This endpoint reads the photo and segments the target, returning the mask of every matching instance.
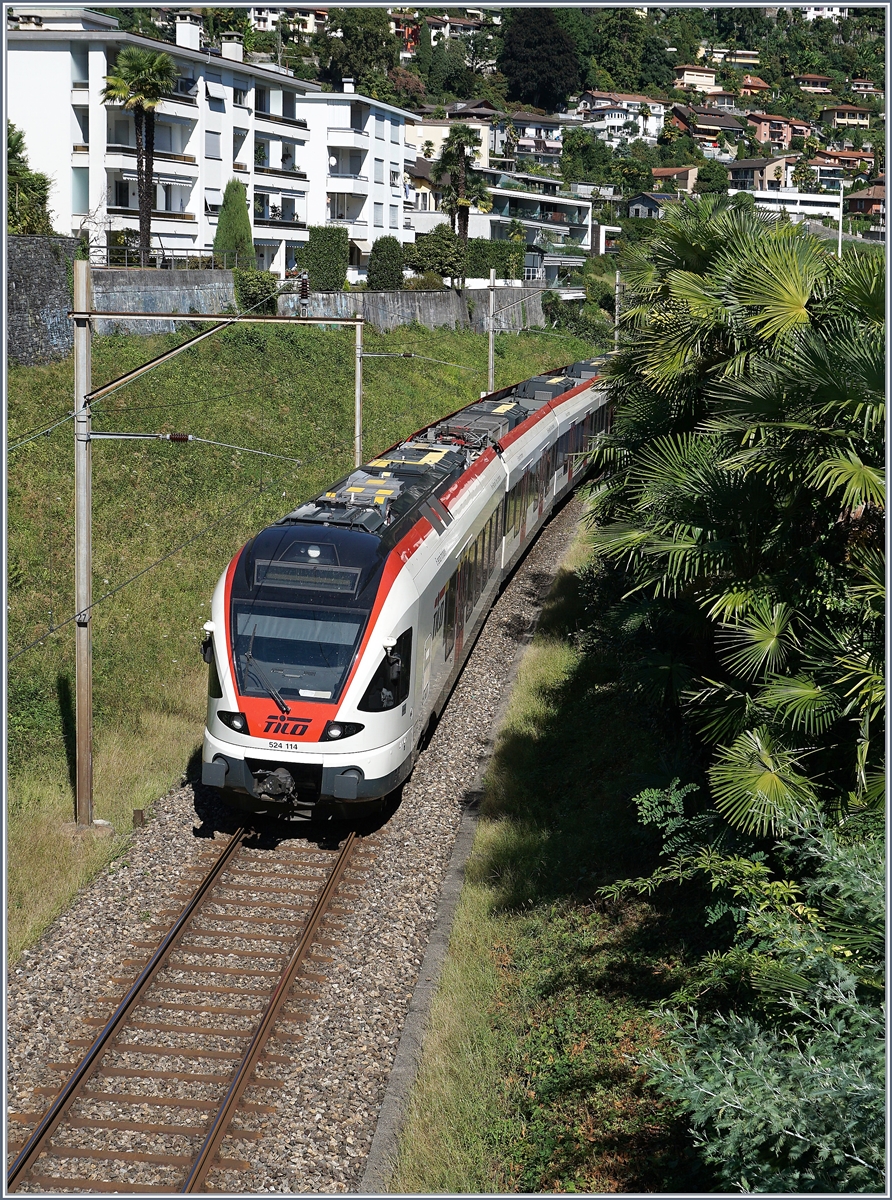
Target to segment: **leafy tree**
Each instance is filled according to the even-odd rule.
[[[562,143],[561,164],[561,172],[565,182],[588,182],[603,183],[607,181],[609,169],[613,156],[609,148],[590,131],[579,128],[566,129]]]
[[[422,14],[419,19],[419,39],[415,54],[415,66],[420,76],[426,83],[429,79],[432,57],[432,45],[429,25]]]
[[[695,192],[701,194],[713,193],[726,194],[728,190],[729,172],[721,163],[714,160],[708,160],[699,167],[694,187]]]
[[[106,76],[106,85],[101,94],[105,104],[120,104],[133,112],[136,138],[137,164],[137,185],[139,208],[140,253],[141,265],[147,265],[151,244],[151,223],[154,195],[153,171],[154,163],[154,114],[165,93],[172,90],[178,76],[177,68],[172,58],[165,52],[157,52],[129,45],[122,48],[110,74]]]
[[[24,134],[11,122],[7,121],[7,230],[9,234],[28,235],[53,235],[53,230],[48,204],[51,182],[47,175],[30,170],[25,149]]]
[[[386,10],[370,8],[334,8],[329,10],[325,34],[314,35],[312,45],[328,78],[339,85],[344,78],[353,78],[361,87],[366,78],[375,71],[386,72],[399,64],[399,41],[391,31]]]
[[[383,236],[374,241],[370,255],[367,278],[368,287],[373,290],[397,290],[403,287],[403,252],[400,242],[392,236]]]
[[[240,180],[232,179],[226,185],[220,210],[213,245],[214,256],[225,266],[253,265],[255,257],[251,225],[247,202],[247,189]]]
[[[550,9],[519,8],[510,11],[510,20],[504,33],[498,65],[508,82],[509,95],[522,103],[550,110],[561,107],[579,82],[578,66],[573,43]]]
[[[438,225],[428,234],[419,236],[414,245],[405,247],[405,265],[420,273],[434,273],[441,278],[447,276],[456,279],[460,278],[463,269],[464,255],[462,243],[447,222]]]
[[[433,49],[429,74],[429,85],[432,93],[439,96],[458,95],[466,95],[469,79],[469,73],[466,62],[462,39],[445,39],[441,38]]]
[[[642,54],[646,38],[646,26],[643,18],[631,9],[619,8],[606,8],[597,11],[592,17],[595,31],[593,59],[599,69],[608,72],[619,90],[630,90],[638,86],[641,70]]]

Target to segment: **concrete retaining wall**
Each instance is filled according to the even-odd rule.
[[[463,293],[451,290],[375,292],[367,291],[316,293],[310,295],[307,313],[312,317],[349,317],[359,315],[382,333],[413,322],[429,328],[471,329],[475,332],[486,332],[489,308],[489,290],[466,289]],[[541,303],[541,292],[535,289],[500,287],[496,293],[496,308],[495,327],[502,332],[546,324]],[[278,302],[280,315],[298,315],[301,309],[298,295],[287,294],[280,297]]]
[[[234,309],[235,297],[232,272],[225,270],[170,270],[93,268],[93,306],[100,311],[123,312],[160,312],[211,315]],[[178,324],[171,321],[150,321],[128,322],[97,319],[94,328],[99,335],[117,332],[148,334],[173,332]]]
[[[27,365],[46,362],[67,356],[73,350],[73,326],[67,314],[71,304],[69,286],[69,263],[74,256],[78,240],[72,237],[10,236],[7,240],[7,350],[10,361]]]

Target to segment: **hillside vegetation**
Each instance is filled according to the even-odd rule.
[[[206,671],[197,652],[214,584],[230,558],[250,534],[330,483],[353,464],[353,332],[236,326],[158,368],[94,406],[94,428],[99,431],[184,432],[221,444],[106,441],[93,442],[93,646],[96,737],[96,814],[124,833],[134,807],[145,807],[184,772],[202,736]],[[9,647],[10,944],[14,956],[53,917],[73,891],[121,843],[67,838],[59,828],[73,818],[74,679],[73,624],[16,654],[73,615],[73,438],[72,425],[73,365],[70,359],[43,367],[11,367],[9,378]],[[408,326],[386,336],[367,331],[366,350],[420,353],[421,359],[366,359],[364,445],[367,456],[477,397],[486,382],[486,337]],[[496,338],[496,386],[593,353],[591,342],[532,333]],[[93,340],[93,380],[96,387],[187,338],[184,333],[160,337],[114,336]],[[46,436],[28,437],[59,422]],[[278,456],[261,458],[242,447]]]

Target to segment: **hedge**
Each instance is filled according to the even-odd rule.
[[[399,241],[393,236],[378,237],[372,246],[368,267],[367,282],[369,289],[381,291],[402,289],[403,283],[403,251]]]
[[[310,288],[314,291],[338,291],[344,288],[349,260],[349,242],[347,229],[340,226],[311,226],[308,231],[309,237],[306,246],[299,249],[296,255],[296,266],[308,271]]]
[[[514,279],[521,278],[523,274],[525,248],[524,244],[508,240],[502,241],[492,241],[481,238],[468,239],[464,273],[467,278],[488,278],[491,269],[495,269],[497,278],[502,279]]]

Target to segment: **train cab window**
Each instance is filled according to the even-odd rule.
[[[412,629],[410,628],[397,639],[396,644],[390,651],[386,652],[358,707],[360,711],[369,712],[384,711],[395,707],[407,699],[410,689],[412,673]]]
[[[208,683],[208,697],[214,699],[221,699],[223,695],[222,689],[217,669],[215,656],[213,652],[213,644],[211,641],[211,652],[208,662],[209,666]]]

